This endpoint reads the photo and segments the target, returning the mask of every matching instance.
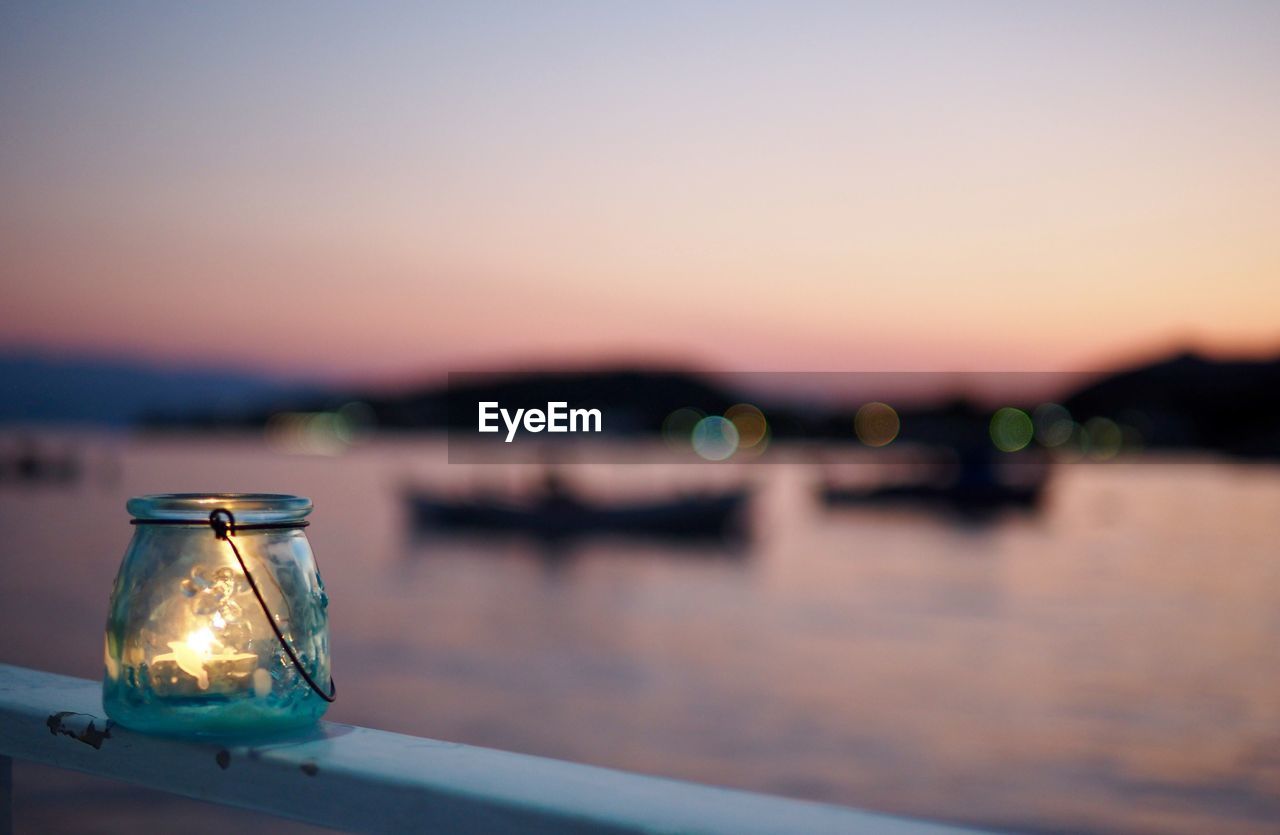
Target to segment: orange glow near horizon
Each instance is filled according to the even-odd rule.
[[[278,9],[152,9],[138,26],[71,9],[7,8],[0,29],[0,99],[8,114],[0,155],[1,345],[128,354],[164,361],[253,365],[329,378],[376,379],[460,369],[615,357],[729,370],[1058,370],[1094,368],[1178,348],[1256,354],[1280,351],[1280,173],[1274,158],[1280,143],[1280,14],[1263,4],[1186,10],[1181,16],[1140,9],[938,5],[805,10],[692,7],[511,9],[508,17],[423,8],[349,19],[330,9],[301,21]],[[333,61],[338,46],[361,60]]]

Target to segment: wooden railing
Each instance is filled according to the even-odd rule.
[[[11,759],[26,760],[121,780],[208,801],[250,809],[330,827],[364,832],[515,833],[887,833],[891,835],[938,835],[958,829],[834,806],[742,792],[327,722],[306,733],[281,740],[244,745],[174,739],[135,733],[107,721],[101,708],[100,683],[0,664],[0,834],[12,831]]]

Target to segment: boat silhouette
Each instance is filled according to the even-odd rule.
[[[828,484],[821,485],[820,498],[827,506],[854,505],[889,505],[912,504],[967,513],[981,513],[1004,509],[1033,508],[1038,504],[1042,494],[1042,484],[1014,485],[997,483],[958,485],[944,485],[925,483],[892,485],[874,488],[857,488]]]
[[[970,516],[982,516],[1008,509],[1030,510],[1039,506],[1049,474],[1048,462],[1041,456],[1034,456],[1013,474],[1000,466],[991,453],[983,448],[971,446],[952,451],[957,468],[952,473],[941,467],[929,477],[909,482],[866,487],[843,486],[825,478],[818,487],[819,500],[826,506],[856,505],[886,506],[912,505]]]
[[[595,535],[604,535],[680,539],[729,539],[744,536],[750,492],[746,487],[669,497],[608,503],[585,499],[567,491],[549,478],[551,488],[526,501],[488,496],[460,500],[410,488],[405,491],[414,524],[420,528],[453,531],[524,534],[543,539],[565,539]]]

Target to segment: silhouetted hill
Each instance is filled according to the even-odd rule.
[[[215,369],[165,368],[127,360],[47,357],[33,352],[0,355],[0,423],[48,423],[126,426],[142,420],[147,414],[164,413],[176,416],[261,409],[271,400],[296,398],[303,390],[298,383],[267,375]]]
[[[1153,364],[1116,373],[1083,388],[1063,402],[1078,421],[1099,415],[1135,426],[1142,432],[1147,446],[1214,449],[1241,455],[1280,455],[1280,359],[1245,361],[1215,361],[1187,353]]]

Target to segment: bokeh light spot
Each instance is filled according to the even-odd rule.
[[[881,402],[872,402],[863,405],[855,415],[855,431],[860,441],[867,446],[876,447],[886,446],[898,436],[900,429],[900,421],[897,412],[888,404]]]
[[[374,411],[368,404],[358,401],[352,401],[341,406],[337,411],[336,415],[337,421],[335,430],[342,441],[349,444],[358,442],[363,439],[376,422]]]
[[[1094,460],[1108,460],[1115,457],[1121,450],[1123,439],[1123,434],[1119,425],[1108,418],[1102,417],[1095,417],[1090,419],[1084,424],[1089,440],[1088,456]]]
[[[345,423],[337,412],[280,412],[272,415],[268,420],[264,430],[265,438],[271,445],[288,453],[311,455],[338,455],[345,451],[351,441],[351,436]]]
[[[692,449],[692,435],[695,427],[706,416],[702,411],[689,407],[683,407],[675,410],[669,414],[663,422],[662,433],[667,446],[675,451],[689,453]]]
[[[1052,448],[1061,446],[1070,440],[1074,429],[1074,422],[1070,413],[1066,408],[1056,403],[1049,402],[1039,405],[1034,412],[1033,420],[1035,428],[1035,439],[1044,446]]]
[[[1083,460],[1090,446],[1089,433],[1083,425],[1073,422],[1071,434],[1068,441],[1052,449],[1054,459],[1063,463],[1074,463]]]
[[[704,459],[712,461],[721,461],[730,458],[739,447],[739,433],[731,420],[720,416],[708,416],[699,421],[692,431],[692,444],[696,453]]]
[[[742,403],[730,407],[725,413],[724,417],[731,421],[738,432],[739,438],[739,448],[744,449],[754,448],[758,445],[767,445],[769,430],[767,421],[760,409],[750,404]]]
[[[1034,425],[1030,416],[1019,408],[1003,407],[995,412],[991,420],[989,429],[992,442],[1001,451],[1012,452],[1024,449],[1031,441],[1034,435]]]

